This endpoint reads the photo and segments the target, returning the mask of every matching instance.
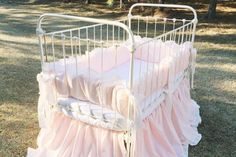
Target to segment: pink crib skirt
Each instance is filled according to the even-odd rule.
[[[134,146],[135,157],[179,157],[188,156],[185,147],[189,145],[195,145],[200,141],[201,137],[197,130],[197,127],[201,120],[199,113],[199,106],[191,99],[189,91],[189,84],[187,80],[184,80],[173,94],[171,103],[166,99],[160,106],[156,108],[154,112],[142,121],[140,127],[136,130],[135,147]],[[124,132],[117,132],[92,126],[70,118],[60,113],[54,112],[51,124],[46,128],[42,128],[39,134],[37,142],[38,148],[36,149],[28,148],[27,156],[30,157],[113,157],[122,157],[127,155]]]

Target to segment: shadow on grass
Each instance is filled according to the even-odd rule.
[[[215,35],[216,34],[212,35],[196,35],[197,42],[198,41],[203,42],[205,41],[210,43],[219,44],[230,44],[235,45],[236,43],[236,34],[219,34]]]
[[[199,104],[201,104],[201,109],[202,123],[199,128],[199,130],[202,134],[203,136],[202,140],[198,146],[190,149],[190,155],[191,157],[206,156],[217,156],[232,157],[236,155],[235,148],[235,144],[236,122],[235,124],[236,119],[235,112],[236,112],[236,108],[235,104],[227,104],[224,102],[220,101],[216,101],[209,99],[201,99],[201,95],[195,98],[197,99]]]
[[[1,40],[0,38],[0,46],[2,46],[3,48],[3,46],[7,47],[8,46],[12,48],[12,49],[16,49],[17,51],[21,51],[21,54],[26,54],[24,55],[32,56],[39,55],[39,51],[37,41],[38,40],[34,39],[35,43],[29,43],[18,41],[13,41]]]
[[[31,63],[28,62],[27,65],[24,65],[26,61],[25,59],[19,60],[18,60],[16,65],[8,64],[1,64],[0,73],[3,77],[1,81],[0,100],[0,104],[6,103],[10,103],[23,104],[36,106],[34,105],[37,104],[38,94],[38,84],[36,80],[36,76],[40,71],[40,64],[39,60],[33,60],[30,57]]]
[[[35,29],[36,31],[36,26],[37,20],[41,14],[46,13],[52,13],[50,12],[58,13],[57,9],[51,10],[50,11],[50,6],[48,6],[43,10],[39,11],[42,13],[32,13],[27,10],[24,9],[25,6],[19,6],[21,7],[17,7],[17,9],[10,9],[10,12],[0,12],[0,17],[2,22],[0,24],[0,29],[2,34],[4,34],[14,36],[35,36],[36,34]],[[103,11],[100,12],[98,8],[87,7],[83,5],[81,8],[84,10],[81,12],[93,12],[93,14],[88,16],[88,17],[99,18],[117,18],[122,16],[125,14],[122,12],[118,12],[108,11],[107,13],[103,13]],[[68,25],[72,26],[70,27],[76,26],[78,27],[84,25],[83,23],[78,23],[78,21],[72,21],[60,19],[58,18],[52,22],[48,20],[47,23],[48,23],[55,28],[56,26],[58,30],[66,29],[64,28],[69,28]],[[37,6],[29,6],[33,9]],[[66,14],[73,14],[70,12]],[[19,17],[15,15],[20,15],[20,17]],[[65,9],[64,6],[63,9]]]
[[[199,132],[201,133],[203,137],[201,141],[197,147],[192,147],[190,150],[190,157],[209,156],[218,156],[231,157],[236,155],[235,153],[236,125],[236,104],[234,98],[236,94],[229,91],[225,91],[222,87],[214,86],[219,82],[233,80],[231,81],[236,81],[235,74],[236,73],[224,71],[218,69],[208,68],[198,68],[197,71],[195,84],[195,88],[192,92],[193,97],[201,107],[200,110],[202,119],[202,123],[199,128]]]
[[[214,49],[209,49],[209,50],[202,52],[200,52],[198,56],[200,56],[197,59],[198,64],[203,64],[207,65],[216,64],[236,64],[236,59],[235,61],[236,55],[236,54],[234,50],[230,50]]]

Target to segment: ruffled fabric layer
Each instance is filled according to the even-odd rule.
[[[135,132],[136,136],[133,136],[133,142],[135,142],[135,146],[131,147],[133,150],[134,156],[141,157],[186,157],[188,145],[195,145],[200,141],[201,137],[197,130],[197,127],[201,120],[199,113],[199,107],[194,100],[191,99],[189,91],[189,81],[185,78],[181,83],[177,89],[173,94],[170,101],[167,99],[163,102],[147,117],[142,121],[140,126],[136,128]],[[54,112],[49,127],[41,129],[37,142],[39,148],[35,149],[29,148],[26,156],[31,157],[88,157],[119,157],[127,155],[127,133],[123,132],[118,132],[92,126],[70,118],[60,113]]]
[[[39,123],[41,127],[46,127],[48,122],[51,118],[51,112],[50,105],[57,104],[57,98],[66,98],[71,97],[83,101],[88,101],[95,104],[104,106],[110,109],[114,110],[127,117],[127,106],[130,106],[130,102],[134,95],[137,103],[142,110],[142,104],[146,105],[145,102],[149,103],[146,99],[156,92],[162,90],[176,78],[180,74],[189,67],[191,55],[193,50],[192,43],[190,42],[186,42],[182,44],[177,44],[173,41],[168,41],[164,42],[160,40],[153,40],[150,38],[142,38],[139,36],[134,36],[137,45],[144,44],[135,50],[133,61],[132,80],[132,92],[130,92],[128,84],[130,80],[130,50],[125,46],[130,44],[130,41],[127,41],[117,47],[118,46],[113,46],[106,48],[96,48],[89,52],[90,55],[86,54],[78,56],[72,56],[52,62],[45,62],[42,66],[42,72],[36,77],[39,83],[40,95],[38,106]],[[131,105],[131,110],[135,110]]]
[[[36,149],[29,148],[27,156],[30,157],[84,157],[95,157],[95,156],[99,157],[110,156],[108,157],[115,156],[126,156],[126,152],[124,140],[124,133],[120,132],[114,132],[100,128],[91,126],[70,118],[60,113],[55,112],[53,116],[53,120],[50,127],[41,129],[37,141],[38,148]]]
[[[140,157],[145,157],[143,156],[151,157],[155,156],[160,157],[188,157],[188,145],[194,145],[198,144],[201,139],[201,134],[198,133],[197,127],[201,122],[201,118],[199,112],[199,107],[194,100],[191,99],[189,91],[189,81],[185,80],[181,82],[181,83],[178,89],[173,93],[173,97],[172,101],[167,100],[162,103],[156,110],[143,121],[141,129],[137,131],[135,156]]]

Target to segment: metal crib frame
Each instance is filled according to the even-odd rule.
[[[66,15],[49,13],[41,15],[38,21],[37,26],[36,32],[38,37],[39,42],[39,46],[42,66],[47,60],[44,59],[45,54],[47,57],[46,51],[44,47],[45,41],[45,36],[49,36],[52,38],[60,33],[63,39],[67,37],[62,33],[70,32],[70,39],[77,38],[72,35],[72,31],[80,30],[84,29],[86,32],[90,28],[94,28],[94,32],[96,27],[101,27],[101,33],[103,25],[107,25],[107,32],[108,30],[108,25],[113,27],[113,36],[114,34],[114,27],[116,27],[123,30],[123,34],[127,34],[125,36],[130,42],[129,48],[130,52],[130,58],[129,81],[129,88],[132,92],[133,83],[134,63],[134,54],[135,50],[144,45],[150,42],[155,41],[159,39],[166,41],[168,37],[172,40],[177,41],[178,45],[182,43],[186,40],[192,43],[194,42],[195,35],[196,25],[198,21],[196,11],[192,7],[184,5],[179,5],[157,4],[138,3],[133,5],[130,9],[127,17],[128,25],[124,24],[126,21],[114,21],[99,19],[83,17]],[[137,7],[142,7],[140,6],[149,7],[155,7],[170,8],[183,9],[190,10],[193,14],[193,19],[189,20],[183,19],[176,19],[174,18],[170,19],[166,18],[150,17],[144,17],[140,16],[132,15],[132,11]],[[44,20],[51,17],[75,20],[92,23],[96,24],[92,25],[76,28],[65,30],[51,32],[47,32],[43,29],[42,24]],[[153,38],[149,40],[141,45],[136,45],[134,38],[134,32],[132,29],[132,20],[138,20],[137,35],[139,35],[139,21],[142,20],[146,22],[146,36],[147,38],[149,20],[155,20],[155,30]],[[164,24],[164,32],[160,35],[156,35],[156,25],[157,19],[161,19]],[[165,31],[165,25],[167,21],[173,22],[173,30],[169,31]],[[129,151],[133,147],[131,139],[127,141],[127,145],[131,144],[131,148],[128,147],[128,155],[132,157],[134,152]],[[94,34],[94,40],[86,38],[87,42],[97,42],[102,45],[104,42],[102,37],[100,41],[95,41],[95,31]],[[130,136],[134,136],[135,132],[135,128],[129,128],[131,129],[126,131],[128,131]],[[182,22],[182,26],[175,28],[175,24],[176,20]],[[173,88],[171,84],[167,88]],[[73,47],[72,42],[71,43],[71,47]],[[53,50],[53,56],[54,54],[54,48]],[[188,30],[189,34],[186,33]],[[55,62],[55,55],[54,60]],[[148,115],[148,113],[145,114]]]
[[[129,85],[130,89],[132,89],[133,81],[133,54],[135,49],[136,49],[133,32],[132,32],[131,28],[131,24],[132,20],[136,18],[141,18],[138,16],[134,16],[133,17],[132,12],[135,7],[142,7],[140,6],[149,7],[155,7],[170,8],[174,8],[187,9],[191,11],[195,17],[191,20],[190,20],[193,25],[192,40],[191,38],[192,43],[194,42],[196,25],[198,21],[196,12],[192,7],[185,5],[180,5],[160,4],[139,3],[135,3],[137,4],[132,5],[130,9],[129,8],[128,19],[128,26],[118,21],[112,21],[108,20],[91,18],[75,16],[66,15],[60,14],[46,13],[40,16],[40,18],[38,19],[36,32],[38,36],[39,46],[40,44],[40,52],[41,60],[42,64],[44,61],[44,57],[43,57],[45,54],[43,46],[43,35],[52,35],[52,36],[56,33],[63,33],[63,31],[52,32],[48,33],[44,30],[43,31],[42,24],[43,20],[50,17],[62,18],[66,19],[77,20],[85,22],[88,22],[97,23],[96,25],[86,26],[89,27],[94,27],[98,25],[110,25],[117,26],[125,30],[131,40],[130,47],[131,58],[130,67],[130,78]],[[174,33],[175,29],[171,32],[167,32],[159,36],[155,37],[155,39],[160,38],[160,39],[168,35],[169,34]],[[183,23],[185,23],[186,19],[182,19]],[[184,24],[183,27],[178,28],[179,30],[183,28],[184,28]],[[166,22],[167,18],[162,19]],[[169,20],[174,20],[175,23],[176,19],[171,19]]]

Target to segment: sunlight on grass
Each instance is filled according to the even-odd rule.
[[[1,121],[0,130],[0,146],[1,150],[0,151],[0,155],[6,156],[10,156],[23,154],[25,153],[25,149],[29,143],[35,146],[35,142],[31,140],[31,137],[36,136],[37,136],[38,132],[37,120],[36,107],[28,107],[28,109],[25,105],[21,105],[17,103],[14,103],[10,102],[12,103],[7,103],[1,104],[0,109],[0,123]],[[4,151],[2,153],[2,150],[6,150]]]

